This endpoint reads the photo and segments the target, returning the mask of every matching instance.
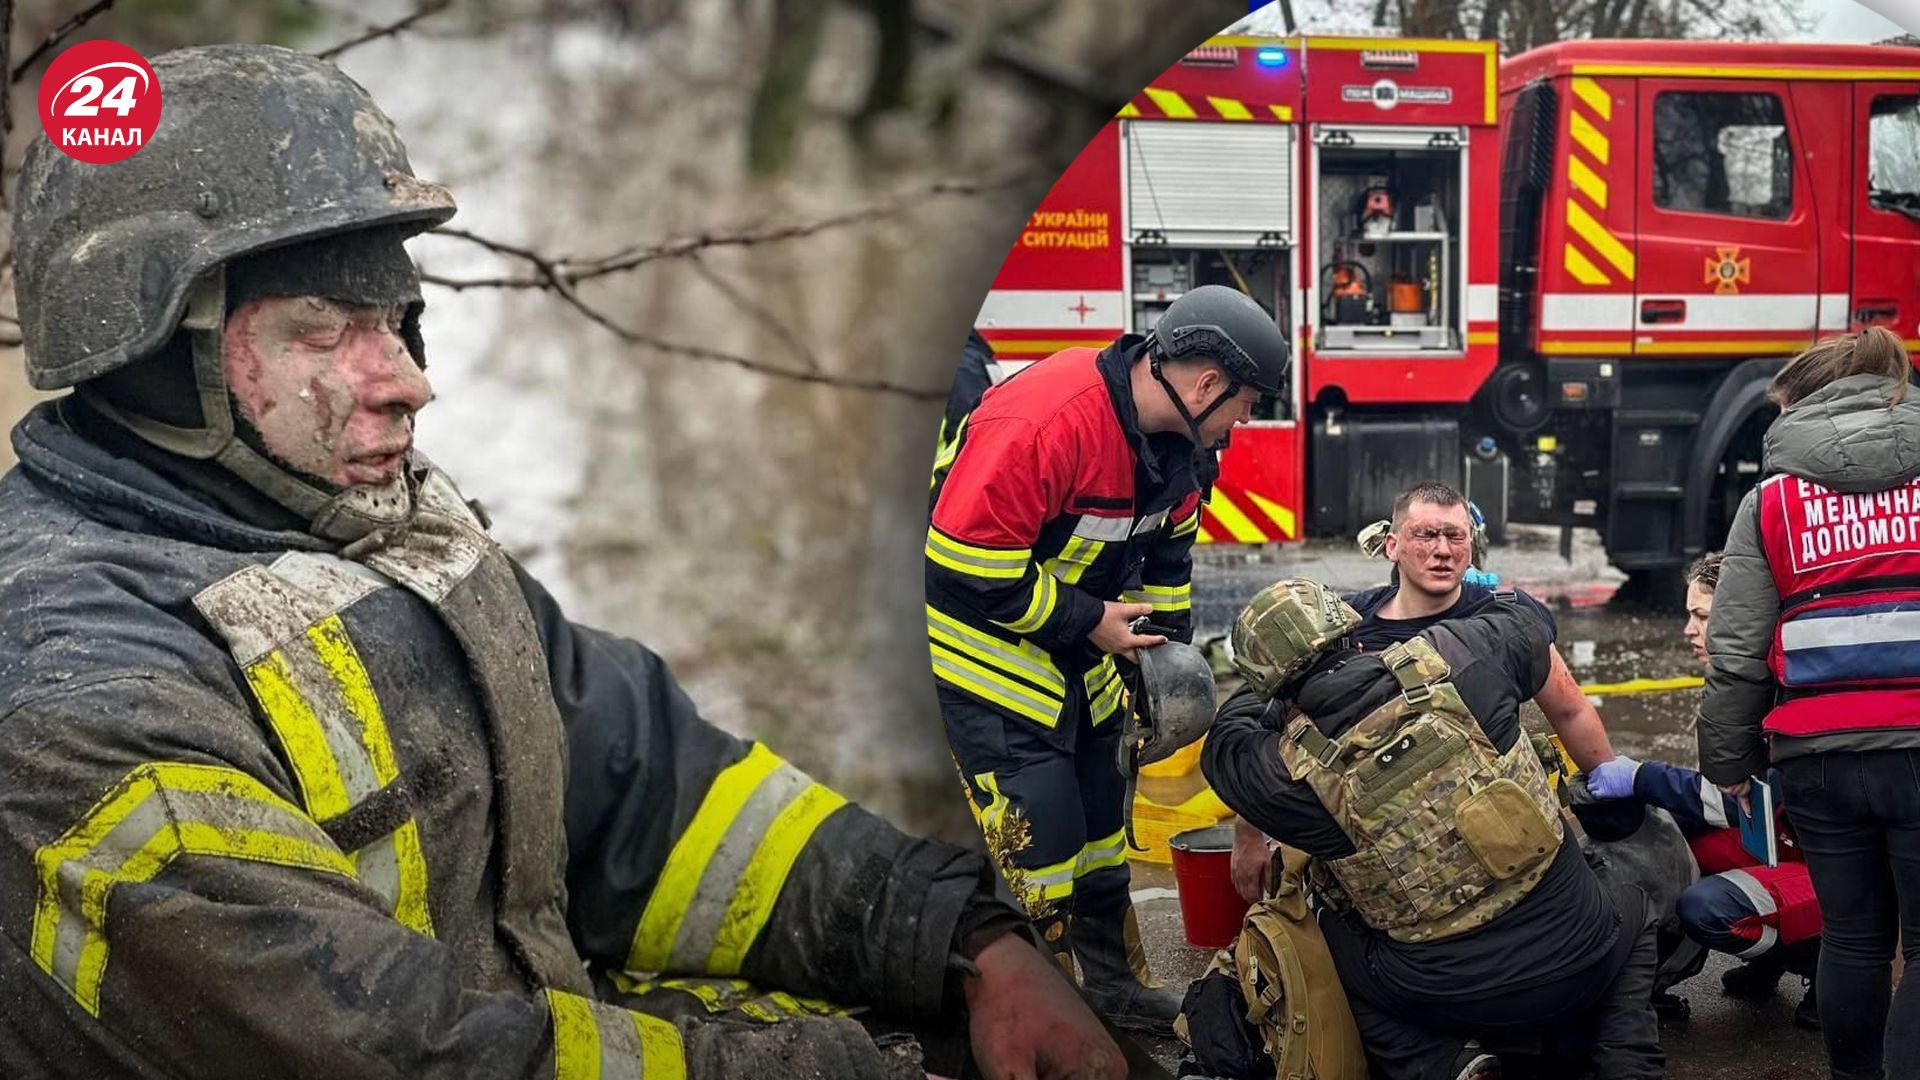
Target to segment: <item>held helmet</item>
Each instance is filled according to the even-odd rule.
[[[1259,592],[1237,617],[1230,637],[1233,664],[1262,698],[1272,698],[1288,681],[1306,669],[1324,648],[1350,633],[1362,623],[1362,617],[1333,590],[1307,578],[1283,579]]]
[[[18,177],[14,225],[18,304],[31,384],[41,390],[65,389],[158,351],[180,324],[196,281],[239,256],[325,235],[383,225],[405,225],[413,233],[450,219],[456,207],[447,189],[415,177],[394,127],[363,89],[329,63],[292,50],[262,45],[223,45],[175,50],[152,59],[165,100],[159,124],[149,144],[123,161],[106,166],[81,163],[56,150],[43,134],[29,146]]]
[[[1210,663],[1200,649],[1180,642],[1171,641],[1139,651],[1139,677],[1128,727],[1122,738],[1122,753],[1136,769],[1165,759],[1204,736],[1216,714],[1215,684]]]

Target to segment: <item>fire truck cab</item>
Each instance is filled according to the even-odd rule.
[[[1920,49],[1868,45],[1740,44],[1662,41],[1585,41],[1557,44],[1512,58],[1502,70],[1501,363],[1476,399],[1470,434],[1488,438],[1514,463],[1513,518],[1600,528],[1614,562],[1626,570],[1672,571],[1694,554],[1720,545],[1742,495],[1761,478],[1761,437],[1776,412],[1765,400],[1766,383],[1785,361],[1820,337],[1882,324],[1920,348]]]
[[[1203,542],[1256,543],[1352,533],[1386,513],[1396,492],[1420,479],[1450,480],[1477,500],[1497,539],[1509,520],[1597,528],[1621,568],[1673,573],[1695,552],[1718,545],[1742,493],[1759,479],[1766,381],[1788,357],[1822,335],[1880,322],[1920,348],[1920,48],[1638,41],[1562,43],[1500,63],[1492,42],[1305,36],[1214,39],[1162,74],[1098,133],[1045,198],[1002,267],[976,321],[1006,367],[1148,329],[1181,292],[1204,283],[1231,284],[1261,302],[1298,343],[1292,390],[1235,433],[1201,522]]]

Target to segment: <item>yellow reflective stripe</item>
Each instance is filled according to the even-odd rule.
[[[316,713],[294,684],[294,677],[285,654],[277,649],[248,667],[245,674],[257,700],[287,754],[304,804],[316,820],[328,820],[345,812],[351,807],[345,784]]]
[[[546,993],[554,1034],[554,1080],[684,1080],[686,1073],[684,1045],[676,1025],[666,1020],[549,988]]]
[[[1207,96],[1207,101],[1224,120],[1233,121],[1243,121],[1252,119],[1251,113],[1245,104],[1235,99],[1211,96]]]
[[[1177,585],[1144,585],[1140,590],[1130,590],[1122,597],[1129,602],[1150,604],[1155,612],[1173,612],[1191,610],[1191,583]]]
[[[992,549],[966,544],[951,538],[930,527],[925,552],[930,560],[959,573],[995,579],[1018,579],[1024,574],[1031,561],[1030,549]]]
[[[553,989],[546,990],[553,1032],[555,1068],[555,1080],[599,1080],[601,1052],[599,1031],[591,1006],[585,998]]]
[[[1576,95],[1604,121],[1610,121],[1612,117],[1612,99],[1609,93],[1598,85],[1591,77],[1577,76],[1571,80],[1572,88]]]
[[[1209,501],[1208,508],[1236,542],[1247,543],[1263,543],[1269,538],[1228,496],[1221,492],[1216,492],[1216,497]]]
[[[1052,574],[1042,573],[1036,576],[1027,607],[1021,616],[1014,621],[999,624],[1016,633],[1030,633],[1043,627],[1053,613],[1057,599],[1057,580]]]
[[[1084,877],[1096,871],[1121,865],[1125,862],[1124,834],[1122,830],[1100,840],[1089,843],[1083,847],[1076,862],[1075,877]]]
[[[1575,187],[1593,201],[1597,209],[1606,210],[1608,203],[1608,187],[1605,180],[1592,170],[1581,157],[1571,154],[1568,158],[1569,168],[1569,180]]]
[[[841,794],[815,783],[785,808],[766,831],[727,910],[708,963],[708,971],[724,974],[738,973],[754,940],[766,924],[796,860],[822,822],[848,802]]]
[[[1635,259],[1631,250],[1609,232],[1578,201],[1568,200],[1566,204],[1568,225],[1630,281],[1635,275]]]
[[[1169,535],[1176,538],[1197,533],[1200,522],[1200,516],[1197,510],[1187,518],[1175,523]]]
[[[1102,656],[1100,663],[1087,671],[1083,677],[1088,696],[1092,723],[1098,725],[1115,712],[1124,703],[1124,685],[1120,679],[1111,655]]]
[[[930,646],[933,670],[937,678],[1014,713],[1031,719],[1047,727],[1052,727],[1058,723],[1062,700],[1045,698],[1044,692],[1017,683],[996,672],[934,643]]]
[[[1004,816],[1011,801],[1000,791],[997,779],[991,771],[974,775],[974,780],[977,787],[989,794],[988,806],[976,809],[976,815],[984,827],[997,828],[1004,822]]]
[[[1062,861],[1027,870],[1025,874],[1029,899],[1058,900],[1071,895],[1081,854],[1077,853]]]
[[[338,615],[325,618],[309,628],[306,635],[327,674],[331,677],[346,708],[358,725],[357,736],[370,764],[375,781],[383,787],[399,780],[399,770],[391,735],[368,674]],[[429,937],[434,934],[428,902],[429,878],[417,820],[410,818],[390,836],[399,879],[392,913],[398,922]]]
[[[1009,642],[989,636],[938,610],[929,604],[926,608],[931,639],[970,657],[1064,696],[1067,688],[1065,677],[1045,652],[1025,641]]]
[[[1130,102],[1120,108],[1116,115],[1122,118],[1136,118],[1142,115],[1137,106]]]
[[[1611,278],[1590,260],[1569,240],[1563,246],[1563,264],[1570,274],[1581,284],[1602,286],[1611,284]]]
[[[150,881],[178,858],[191,855],[227,858],[351,876],[352,866],[313,821],[252,777],[227,767],[180,763],[151,763],[135,768],[60,837],[37,850],[34,857],[40,880],[30,950],[37,965],[67,988],[88,1014],[100,1015],[99,995],[109,953],[105,932],[106,904],[115,885]]]
[[[681,926],[698,889],[702,874],[754,790],[783,763],[780,758],[761,744],[755,743],[745,758],[722,770],[709,787],[691,821],[670,852],[638,924],[627,967],[636,971],[663,971]]]
[[[646,1080],[686,1080],[686,1067],[684,1045],[676,1025],[664,1019],[637,1012],[630,1012],[640,1040],[642,1055],[642,1077]]]
[[[1103,552],[1106,542],[1076,535],[1070,537],[1058,556],[1048,560],[1042,569],[1066,584],[1078,584],[1088,568]]]
[[[1197,114],[1179,93],[1151,86],[1145,89],[1145,93],[1154,104],[1168,119],[1195,119]]]
[[[1607,137],[1594,126],[1578,109],[1570,111],[1570,135],[1602,165],[1610,164],[1610,143]]]

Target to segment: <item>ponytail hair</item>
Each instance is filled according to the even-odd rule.
[[[1818,342],[1789,361],[1774,377],[1768,391],[1768,399],[1784,411],[1835,380],[1853,375],[1872,374],[1887,378],[1894,384],[1888,407],[1899,404],[1904,398],[1914,362],[1900,338],[1886,327],[1874,326],[1857,333],[1831,337]]]

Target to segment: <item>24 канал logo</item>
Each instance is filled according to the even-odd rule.
[[[151,67],[136,50],[113,41],[97,40],[74,45],[54,59],[40,82],[38,102],[41,125],[54,146],[75,159],[96,165],[124,160],[142,148],[155,132],[161,111],[161,87]]]

